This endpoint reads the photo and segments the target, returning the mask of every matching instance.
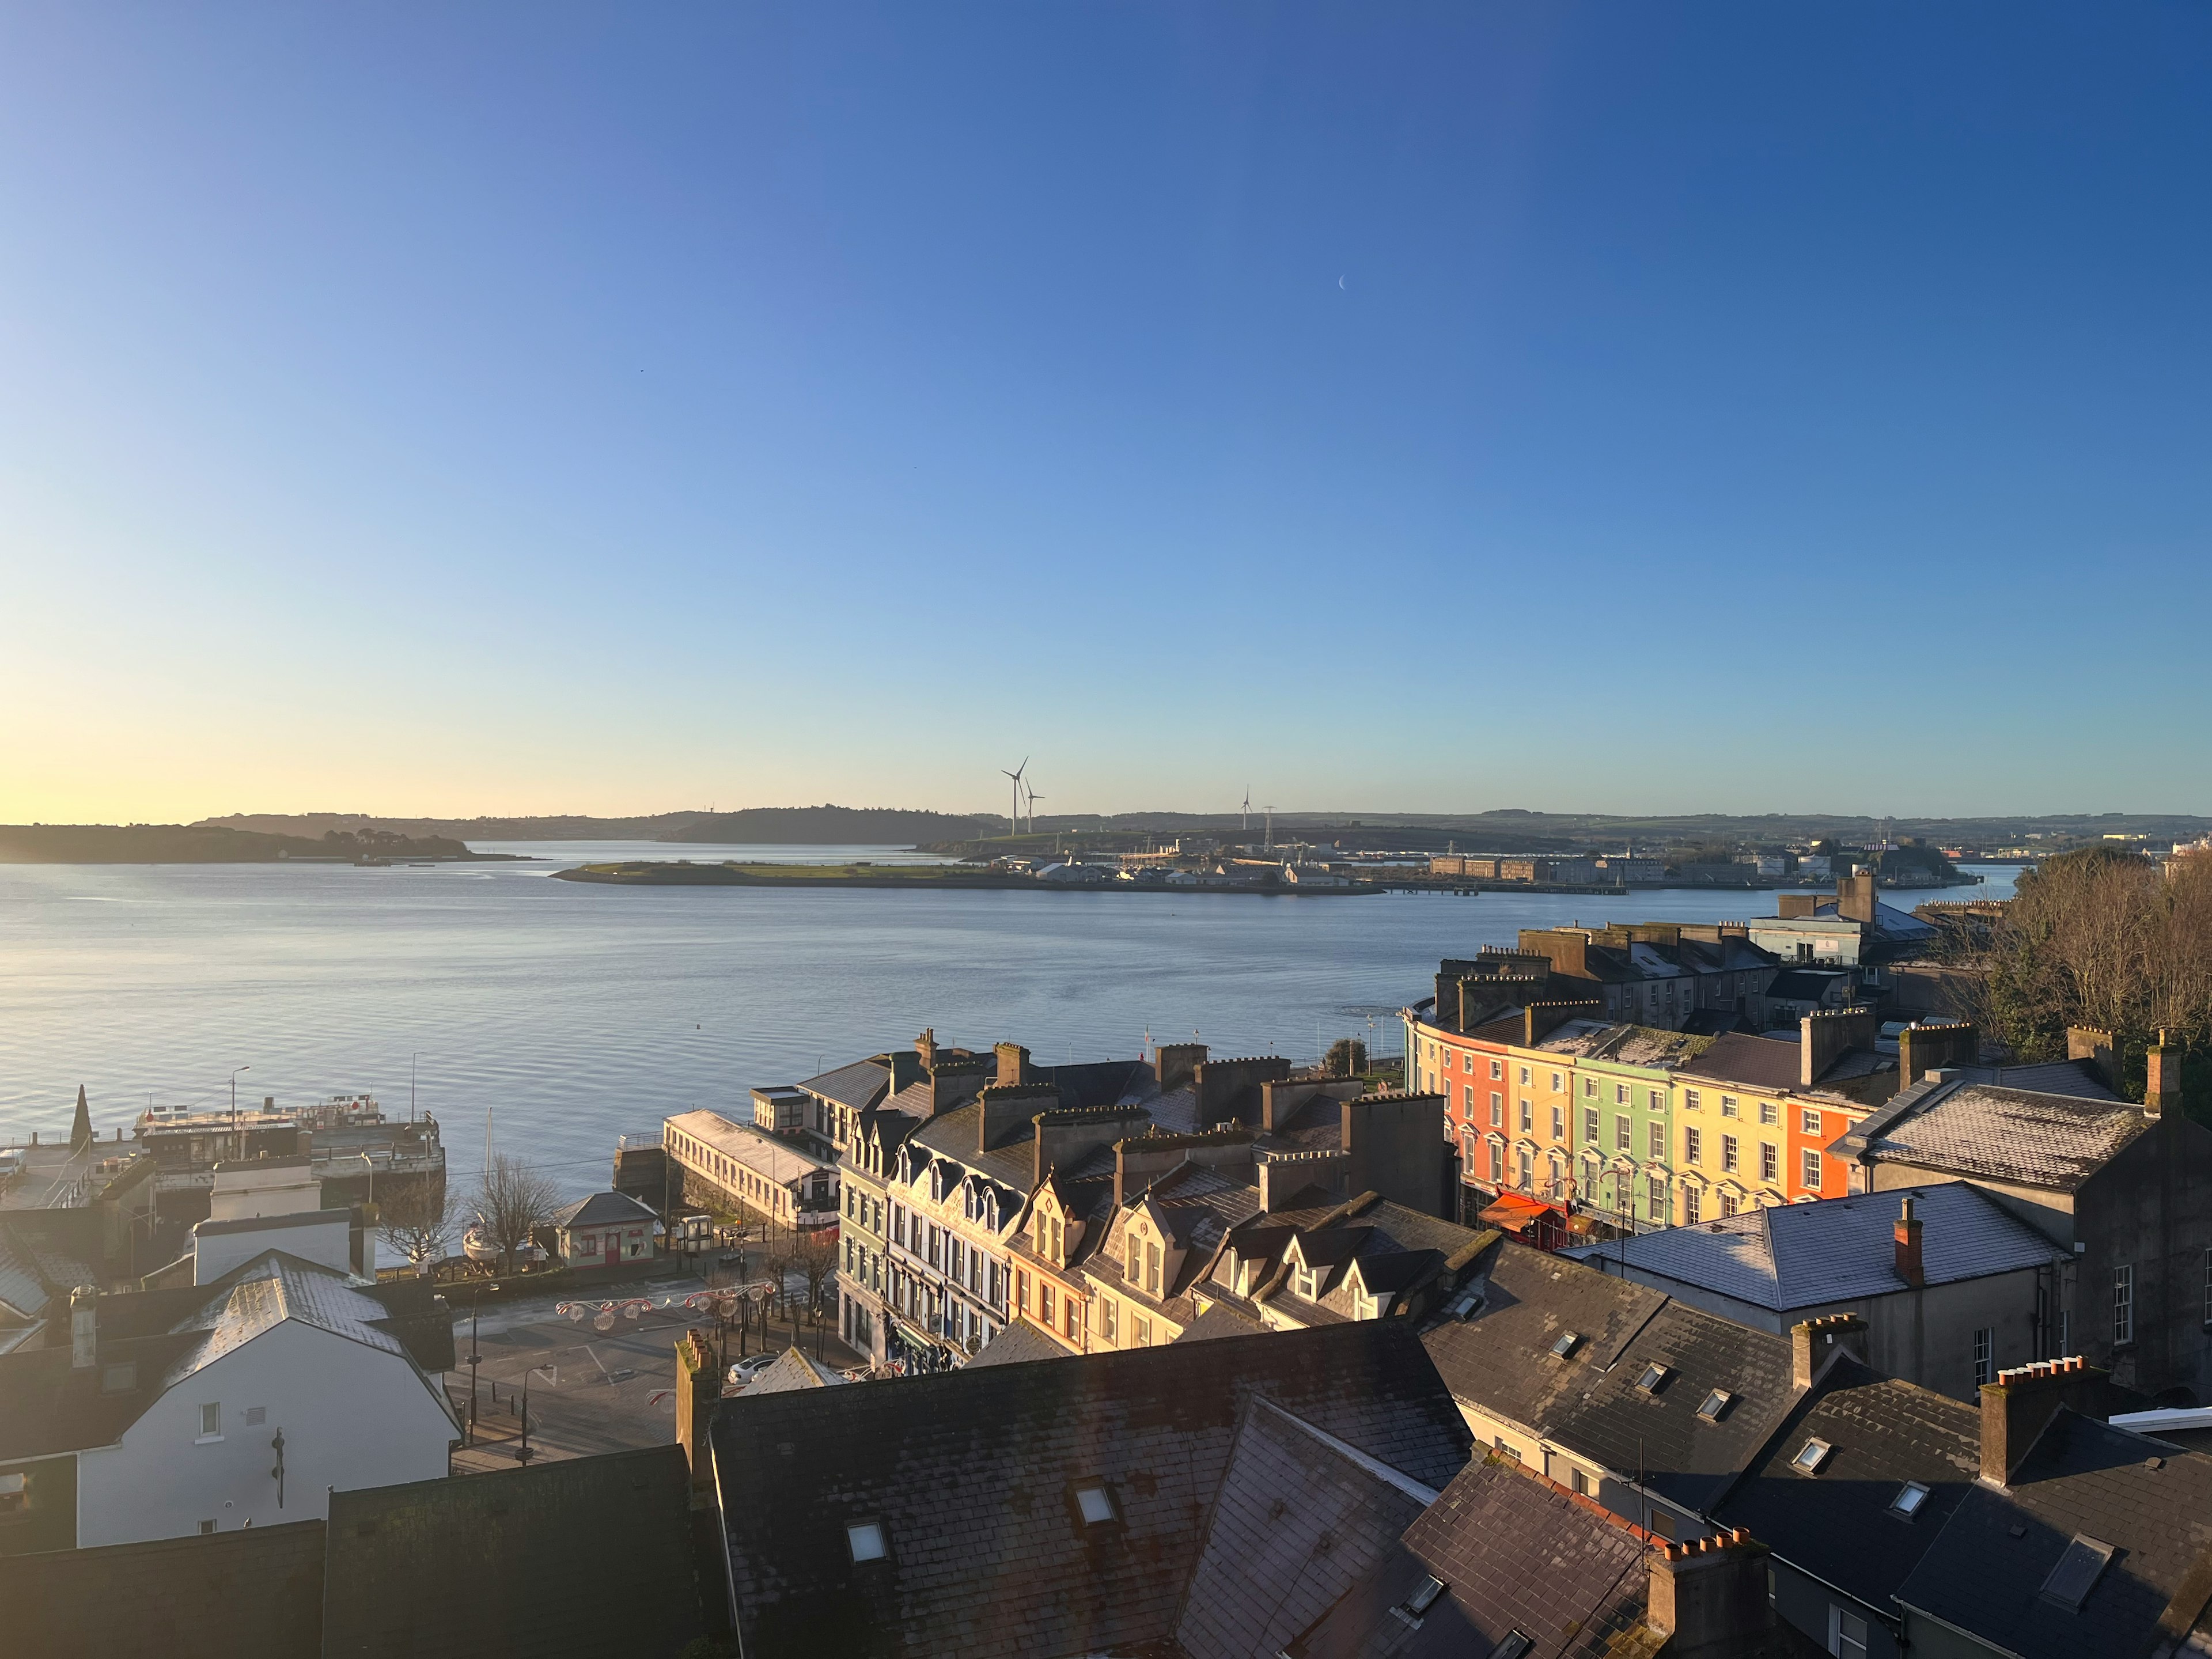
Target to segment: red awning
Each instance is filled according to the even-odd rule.
[[[1509,1193],[1500,1195],[1496,1201],[1482,1211],[1478,1218],[1481,1223],[1499,1227],[1520,1234],[1548,1216],[1557,1218],[1562,1213],[1554,1206],[1528,1196]]]

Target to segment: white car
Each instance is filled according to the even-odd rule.
[[[777,1355],[765,1353],[752,1356],[732,1364],[728,1369],[726,1385],[733,1389],[740,1389],[747,1386],[775,1360]]]

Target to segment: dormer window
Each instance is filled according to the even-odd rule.
[[[866,1522],[849,1525],[846,1528],[851,1559],[856,1564],[884,1559],[887,1556],[887,1544],[884,1527],[878,1522]]]
[[[1294,1292],[1302,1298],[1310,1301],[1316,1300],[1317,1287],[1317,1274],[1312,1267],[1301,1264],[1294,1271]]]

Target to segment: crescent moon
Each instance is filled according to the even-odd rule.
[[[1346,284],[1344,276],[1340,275],[1340,289],[1346,289]]]

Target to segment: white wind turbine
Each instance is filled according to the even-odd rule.
[[[1045,798],[1025,784],[1023,789],[1028,806],[1028,828],[1030,834],[1036,834],[1034,807],[1036,801]]]
[[[1018,836],[1022,800],[1022,780],[1030,759],[1025,757],[1020,766],[1011,771],[1002,770],[1002,775],[1012,779],[1012,811],[1010,817],[1010,837]]]

